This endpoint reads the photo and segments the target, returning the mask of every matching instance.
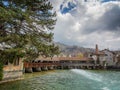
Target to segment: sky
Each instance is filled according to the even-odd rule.
[[[57,13],[57,20],[54,31],[54,41],[56,42],[60,42],[69,45],[76,45],[89,48],[94,48],[96,43],[97,44],[99,45],[99,48],[103,49],[108,48],[113,50],[120,49],[120,1],[118,0],[50,0],[54,8],[54,9]]]

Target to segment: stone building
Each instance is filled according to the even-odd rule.
[[[23,71],[23,63],[22,59],[18,59],[20,60],[15,60],[14,63],[10,64],[12,63],[6,62],[5,65],[3,67],[3,80],[0,82],[5,82],[17,80],[22,79]]]
[[[115,66],[116,61],[115,60],[115,56],[114,52],[113,52],[108,49],[105,49],[101,51],[105,54],[105,60],[104,60],[107,66]]]
[[[120,52],[115,52],[114,58],[115,64],[114,68],[115,67],[116,68],[120,68]]]
[[[23,60],[20,58],[17,59],[12,62],[14,63],[10,63],[9,60],[6,60],[6,62],[4,62],[3,69],[3,77],[1,82],[0,80],[0,83],[12,81],[22,79],[23,71]],[[7,49],[12,47],[9,46],[7,45],[1,45],[0,43],[0,51],[3,51],[6,47]]]
[[[95,51],[91,56],[94,60],[95,61],[95,65],[98,66],[105,66],[105,58],[106,60],[105,53],[100,51],[99,52],[98,45],[96,45]]]
[[[99,51],[98,46],[97,44],[96,46],[95,51],[96,52],[92,54],[92,58],[95,60],[95,64],[98,65],[102,66],[103,67],[112,67],[116,65],[116,58],[114,52],[113,52],[108,49],[106,49]]]

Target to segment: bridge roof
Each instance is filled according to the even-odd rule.
[[[83,58],[79,57],[57,57],[49,58],[51,57],[43,58],[45,57],[40,57],[35,60],[37,60],[50,61],[58,61],[71,60],[83,61],[94,60],[92,58],[82,57]]]
[[[59,57],[59,59],[60,61],[65,60],[73,60],[77,61],[75,60],[79,61],[83,61],[94,60],[92,58],[88,58],[84,57],[83,58],[77,57]]]
[[[59,61],[59,58],[55,57],[54,58],[46,57],[47,58],[43,57],[40,57],[35,60],[37,60],[50,61]]]

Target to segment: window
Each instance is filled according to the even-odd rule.
[[[7,59],[5,63],[4,64],[4,65],[8,65],[9,61]]]
[[[14,63],[15,66],[19,65],[19,58],[15,60]]]

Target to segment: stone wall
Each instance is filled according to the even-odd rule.
[[[2,79],[3,83],[5,81],[6,82],[11,80],[12,81],[17,80],[22,78],[23,72],[23,63],[21,58],[19,61],[19,65],[16,65],[8,63],[8,65],[5,65],[3,68],[3,81]]]
[[[3,75],[3,80],[8,80],[13,79],[22,78],[23,72],[22,70],[18,70],[16,71],[4,71],[3,73],[4,77]]]

